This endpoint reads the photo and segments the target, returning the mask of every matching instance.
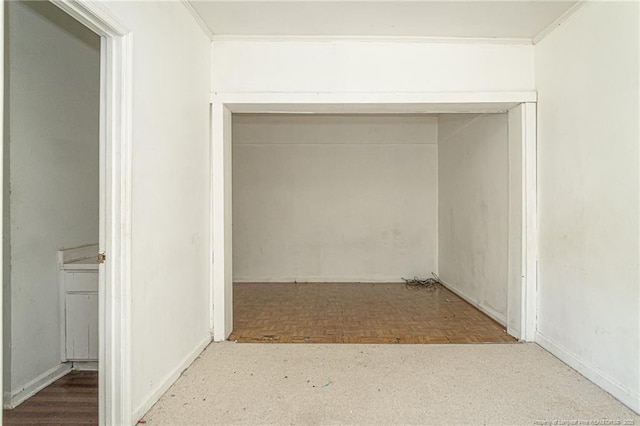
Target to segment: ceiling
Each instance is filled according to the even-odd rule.
[[[443,37],[521,39],[532,40],[578,2],[574,0],[568,1],[303,1],[213,1],[191,0],[192,6],[214,35],[257,36],[320,36]]]

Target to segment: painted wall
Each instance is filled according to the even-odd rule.
[[[437,268],[437,154],[437,118],[425,116],[381,115],[233,115],[233,255],[234,281],[400,281],[400,277],[427,276]]]
[[[132,400],[134,422],[148,409],[210,340],[210,320],[209,275],[210,271],[209,142],[210,41],[181,2],[109,2],[106,6],[133,34],[134,49],[133,64],[132,254]]]
[[[5,238],[5,295],[11,303],[5,319],[5,391],[15,396],[32,382],[60,367],[60,348],[61,340],[57,249],[98,242],[99,131],[100,38],[47,2],[7,2],[8,104],[8,137],[5,141],[5,201],[10,201]]]
[[[507,114],[457,115],[439,115],[439,132],[438,136],[439,150],[438,168],[439,174],[439,277],[459,294],[478,306],[500,322],[506,325],[507,302],[508,245],[509,219],[509,167]]]
[[[526,179],[523,175],[524,170],[523,157],[523,144],[525,137],[526,124],[524,120],[526,106],[521,104],[507,112],[508,141],[508,171],[509,175],[508,186],[508,247],[507,310],[507,330],[510,335],[524,340],[528,337],[521,334],[525,328],[522,323],[523,303],[523,279],[526,269],[523,259],[523,230],[525,230],[523,208],[523,197],[525,193],[522,186]]]
[[[539,94],[538,113],[539,292],[538,297],[538,342],[640,413],[640,340],[639,157],[639,51],[639,5],[635,2],[589,2],[536,46],[536,77]]]
[[[262,40],[250,38],[246,40],[222,40],[213,42],[213,58],[212,87],[215,92],[340,92],[511,91],[534,90],[533,46],[519,45],[432,43],[367,41],[277,41],[266,39]]]

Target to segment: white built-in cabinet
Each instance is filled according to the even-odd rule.
[[[88,245],[75,248],[58,251],[58,260],[60,275],[61,314],[62,352],[62,361],[98,361],[98,314],[99,310],[98,299],[98,245]]]

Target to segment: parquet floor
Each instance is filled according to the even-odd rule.
[[[447,289],[439,285],[434,288],[407,288],[404,284],[356,283],[234,283],[234,330],[228,340],[240,342],[317,343],[500,343],[517,342],[514,338],[508,335],[502,326]]]
[[[3,410],[3,425],[89,425],[98,423],[98,372],[73,371],[42,390],[12,410]]]

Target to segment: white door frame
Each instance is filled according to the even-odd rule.
[[[49,0],[54,4],[76,19],[101,37],[100,146],[100,215],[99,248],[101,253],[106,253],[106,262],[100,266],[99,301],[99,418],[102,425],[133,425],[131,414],[131,261],[131,129],[132,33],[98,3],[81,0]],[[4,3],[0,9],[0,29],[4,29]],[[1,169],[0,163],[0,183],[4,184]],[[4,69],[0,68],[0,77],[4,77]],[[3,152],[0,145],[0,157]],[[0,113],[0,124],[3,117]],[[0,267],[2,259],[0,251]]]
[[[521,328],[521,339],[528,342],[534,342],[537,329],[538,254],[537,205],[537,103],[524,103],[521,108],[522,124],[523,199],[522,238],[522,269]]]
[[[211,210],[211,236],[212,258],[211,291],[212,297],[211,324],[214,341],[223,341],[232,333],[233,324],[232,208],[232,113],[473,113],[489,113],[504,112],[517,109],[517,116],[521,121],[522,132],[517,136],[521,145],[521,164],[516,158],[517,168],[521,167],[522,203],[522,217],[518,218],[520,233],[515,240],[522,246],[521,279],[514,284],[521,287],[519,337],[523,341],[534,341],[536,325],[537,262],[536,145],[536,106],[537,96],[535,92],[395,92],[373,93],[255,93],[245,92],[241,93],[213,93],[211,97],[212,110],[211,119]]]
[[[0,91],[3,101],[0,107],[0,127],[3,132],[2,142],[0,145],[0,186],[4,190],[4,126],[4,71],[4,53],[4,36],[5,32],[4,21],[6,2],[2,2],[0,6],[0,31],[2,43],[0,43],[0,50],[3,60],[0,64],[0,78],[3,83],[0,86]],[[4,361],[3,357],[4,351],[4,325],[3,321],[4,315],[3,307],[4,303],[4,283],[0,288],[0,292],[2,303],[0,303],[0,333],[3,337],[0,340],[0,359],[3,359],[0,363],[0,391],[2,391],[4,400],[4,367]],[[4,257],[4,244],[0,244],[0,271],[4,272],[4,265],[3,261]],[[2,211],[4,217],[4,210],[6,206],[4,204],[4,197],[0,197],[0,211]],[[4,238],[4,219],[0,223],[0,233]],[[2,423],[2,419],[0,415],[0,426]]]
[[[537,168],[537,130],[536,103],[528,102],[508,110],[509,135],[509,240],[507,326],[508,333],[528,342],[534,342],[537,325]]]

